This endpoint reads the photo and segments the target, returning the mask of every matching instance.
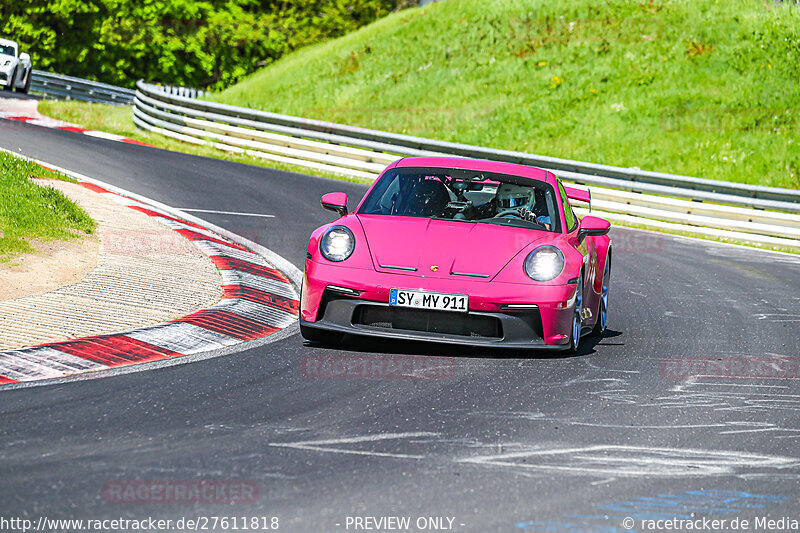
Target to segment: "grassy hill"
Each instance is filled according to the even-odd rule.
[[[800,188],[800,6],[755,0],[539,0],[449,0],[426,7],[401,11],[339,39],[294,52],[214,97],[220,102],[434,138],[588,161],[725,180]]]

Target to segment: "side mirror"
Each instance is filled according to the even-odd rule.
[[[599,236],[607,234],[610,229],[610,222],[601,218],[590,216],[585,216],[581,221],[580,227],[577,235],[578,243],[582,242],[586,236]]]
[[[333,193],[329,193],[322,196],[321,201],[321,205],[325,208],[336,212],[341,216],[345,216],[347,213],[347,197],[346,193],[337,192]]]
[[[19,56],[20,61],[30,61],[30,55],[27,53],[21,53]]]

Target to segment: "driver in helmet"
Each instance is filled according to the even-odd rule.
[[[508,183],[501,183],[498,187],[495,199],[496,209],[496,216],[503,213],[514,214],[526,220],[533,221],[545,226],[549,231],[551,222],[549,216],[536,214],[542,212],[546,213],[546,210],[538,209],[538,200],[544,201],[544,198],[539,198],[534,194],[535,188]]]

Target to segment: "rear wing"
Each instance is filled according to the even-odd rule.
[[[586,203],[590,205],[591,203],[591,194],[589,190],[585,190],[571,187],[564,185],[564,189],[568,198],[572,200]]]

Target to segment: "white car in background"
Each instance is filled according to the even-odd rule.
[[[25,53],[19,53],[19,46],[17,42],[0,38],[0,86],[6,89],[15,89],[20,92],[27,93],[30,87],[32,70],[32,63],[29,54]]]

